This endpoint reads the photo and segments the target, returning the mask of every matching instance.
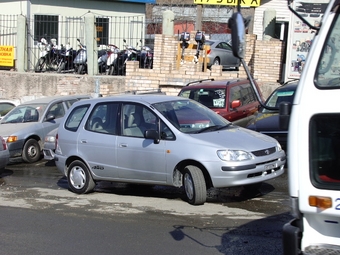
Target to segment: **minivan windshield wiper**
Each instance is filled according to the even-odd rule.
[[[201,133],[209,131],[215,131],[227,128],[231,125],[233,124],[231,123],[227,123],[229,124],[223,125],[210,126],[202,129],[196,132],[197,133]]]

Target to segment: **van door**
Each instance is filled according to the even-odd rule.
[[[86,120],[84,128],[79,128],[78,143],[78,150],[81,155],[80,156],[85,158],[89,165],[90,165],[91,171],[96,177],[117,178],[118,176],[116,155],[117,135],[117,124],[119,103],[106,102],[95,105],[87,120]]]
[[[143,105],[131,103],[127,103],[122,105],[122,126],[121,135],[117,139],[117,163],[119,170],[119,177],[128,180],[137,180],[149,182],[158,182],[162,183],[166,181],[165,166],[166,166],[165,153],[165,142],[161,140],[159,144],[155,144],[153,140],[144,138],[144,132],[151,129],[158,130],[158,117],[153,112]]]

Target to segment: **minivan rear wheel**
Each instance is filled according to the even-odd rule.
[[[81,161],[79,160],[75,160],[69,165],[67,178],[68,180],[68,184],[71,191],[78,194],[83,194],[91,192],[94,188],[95,187],[95,183],[89,171],[87,166]]]
[[[206,183],[201,169],[195,166],[191,165],[190,165],[186,167],[185,168],[183,172],[183,183],[187,200],[190,204],[195,205],[201,205],[205,203],[206,199]]]

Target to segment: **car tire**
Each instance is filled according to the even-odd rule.
[[[202,173],[201,169],[195,166],[191,165],[190,165],[186,167],[185,166],[183,173],[183,182],[186,198],[188,202],[189,203],[193,205],[201,205],[205,203],[206,199],[206,184],[203,173]]]
[[[68,184],[71,191],[78,194],[85,194],[90,192],[94,189],[95,185],[95,183],[88,168],[83,162],[79,160],[75,160],[69,165],[68,170],[67,178],[68,180]]]
[[[34,139],[29,139],[24,145],[22,154],[22,158],[25,162],[29,163],[33,163],[38,161],[40,159],[41,155],[41,149],[39,143]]]
[[[215,58],[213,62],[213,65],[220,65],[220,61],[219,58]]]

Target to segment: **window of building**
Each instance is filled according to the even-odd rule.
[[[42,39],[40,38],[45,38],[49,43],[52,38],[57,39],[58,39],[58,27],[59,17],[54,15],[34,15],[34,41],[38,42]]]

